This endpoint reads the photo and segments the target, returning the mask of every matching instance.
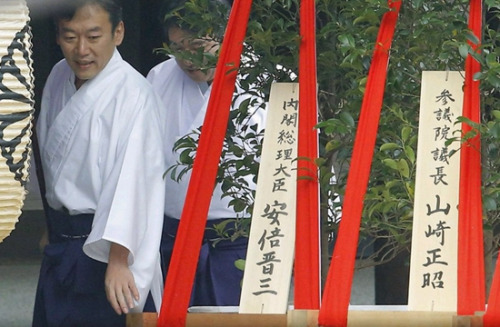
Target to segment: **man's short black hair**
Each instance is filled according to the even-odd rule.
[[[57,27],[59,22],[62,20],[71,20],[74,16],[77,10],[87,5],[97,5],[103,8],[109,15],[110,20],[112,27],[112,32],[114,32],[119,23],[123,20],[123,10],[121,5],[118,0],[64,0],[57,2],[57,5],[53,5],[53,19]]]
[[[164,0],[160,9],[160,20],[167,38],[169,37],[167,31],[172,27],[179,27],[183,29],[188,30],[196,34],[203,31],[192,30],[192,28],[183,24],[184,20],[183,18],[190,12],[189,6],[185,5],[193,0]],[[215,12],[220,11],[222,7],[224,10],[225,22],[227,19],[227,14],[231,6],[231,2],[227,0],[205,0],[207,6],[206,10],[210,12]],[[213,30],[217,37],[222,38],[223,31]]]

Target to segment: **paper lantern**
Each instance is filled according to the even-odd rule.
[[[28,180],[28,173],[31,143],[32,118],[34,112],[32,63],[31,56],[31,32],[29,24],[29,10],[24,0],[1,0],[0,7],[0,243],[9,236],[19,218],[26,194],[26,184]]]

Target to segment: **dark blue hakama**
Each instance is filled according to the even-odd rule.
[[[238,306],[240,300],[243,271],[236,268],[234,264],[236,260],[246,258],[248,239],[247,237],[238,237],[235,241],[227,240],[223,240],[214,244],[213,240],[219,236],[211,228],[216,224],[222,223],[225,219],[217,219],[215,220],[208,220],[205,231],[194,283],[190,305],[193,306]],[[167,217],[164,220],[163,232],[160,250],[162,263],[162,273],[166,276],[172,255],[175,238],[180,220]],[[232,228],[232,223],[229,223],[227,227]]]
[[[91,230],[93,218],[92,214],[71,215],[50,209],[47,213],[49,237],[49,243],[44,250],[42,262],[36,295],[33,319],[33,327],[78,327],[82,326],[95,327],[103,326],[112,327],[124,327],[126,323],[125,316],[116,314],[107,300],[105,292],[104,280],[107,264],[92,259],[83,253],[83,245]]]

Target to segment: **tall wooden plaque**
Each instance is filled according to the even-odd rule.
[[[460,170],[459,141],[447,145],[446,141],[453,137],[459,137],[460,125],[455,124],[456,119],[462,114],[463,94],[463,73],[457,72],[423,71],[420,106],[414,212],[408,309],[416,311],[443,311],[456,312],[457,298],[457,257],[459,174]]]
[[[266,126],[251,227],[242,290],[239,313],[253,313],[282,314],[286,313],[288,301],[294,250],[295,236],[296,204],[296,169],[298,126],[298,98],[299,86],[295,83],[276,83],[272,85],[268,108]]]

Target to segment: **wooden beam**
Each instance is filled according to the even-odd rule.
[[[348,327],[399,327],[404,322],[405,327],[482,327],[482,313],[470,316],[458,316],[453,312],[396,311],[384,310],[350,310],[348,314]],[[229,327],[235,326],[244,327],[257,327],[261,326],[270,327],[317,327],[318,315],[318,310],[291,310],[286,314],[249,314],[227,313],[187,313],[186,327],[201,327],[206,326]],[[136,313],[127,315],[127,327],[157,327],[157,313]]]
[[[156,327],[157,325],[158,313],[145,312],[143,313],[133,313],[127,314],[126,321],[126,327]]]

